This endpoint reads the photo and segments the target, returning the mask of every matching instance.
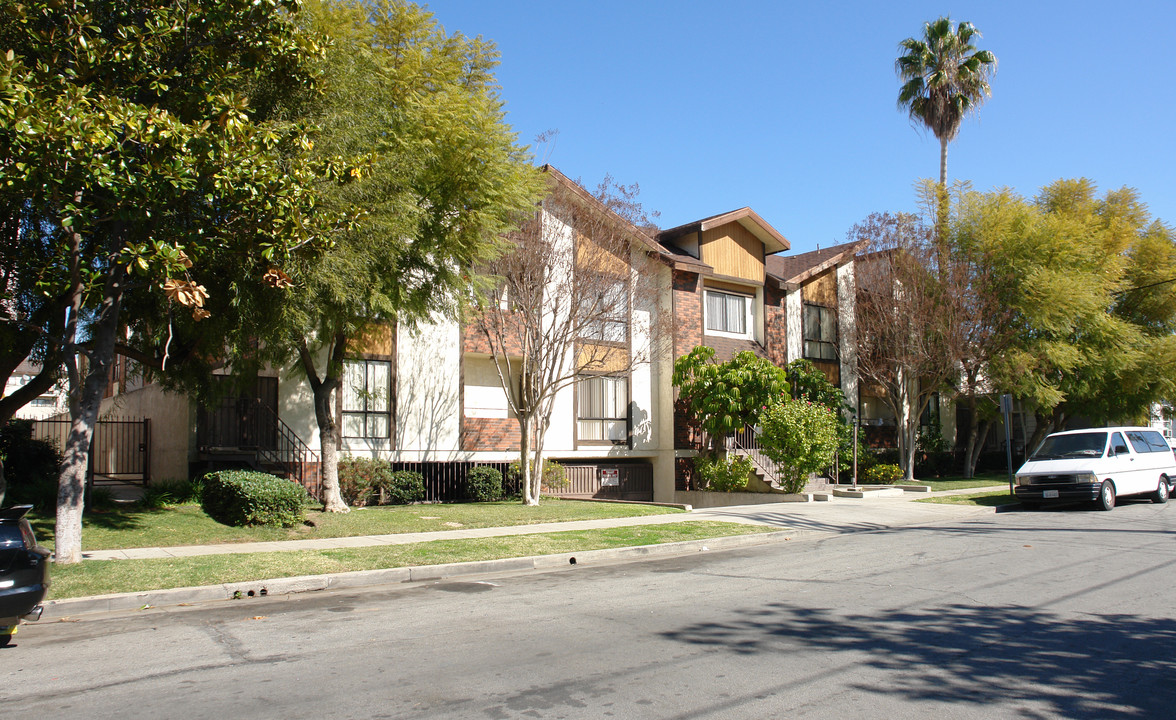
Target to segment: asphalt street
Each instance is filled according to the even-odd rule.
[[[595,565],[582,563],[569,569],[210,604],[27,626],[0,655],[0,701],[7,717],[62,718],[807,718],[1174,717],[1176,704],[1176,506],[1126,502],[1111,513],[1076,510],[942,516],[921,525],[844,534],[809,533],[765,546],[663,559]]]

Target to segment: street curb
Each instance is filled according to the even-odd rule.
[[[190,587],[51,600],[44,603],[43,622],[93,614],[129,611],[216,601],[239,600],[326,590],[336,590],[402,583],[435,581],[465,576],[510,572],[551,571],[620,560],[667,557],[704,551],[732,549],[785,541],[803,531],[790,530],[776,532],[729,536],[662,544],[471,562],[370,570],[270,579],[206,586]]]

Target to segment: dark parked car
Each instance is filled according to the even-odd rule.
[[[21,619],[39,620],[42,610],[41,604],[49,587],[50,552],[37,544],[30,525],[25,515],[33,506],[24,505],[0,509],[0,646],[6,645],[14,634]]]

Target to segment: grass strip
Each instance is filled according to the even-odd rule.
[[[932,491],[954,490],[1003,485],[1007,487],[1008,479],[1007,475],[1001,474],[990,474],[967,479],[956,477],[948,477],[928,480],[916,479],[915,484],[929,486]]]
[[[83,550],[95,550],[330,538],[525,525],[543,523],[680,513],[678,508],[636,504],[591,502],[545,498],[538,506],[528,507],[517,501],[367,507],[340,514],[311,510],[306,513],[306,523],[292,528],[252,527],[232,527],[220,524],[206,515],[198,504],[186,504],[146,510],[138,506],[88,511],[83,521]],[[54,544],[54,517],[31,516],[34,531],[41,544],[52,549]]]
[[[921,499],[915,502],[993,507],[1011,504],[1019,502],[1015,497],[1009,494],[1007,490],[963,495],[934,497]]]
[[[668,524],[471,539],[441,540],[400,545],[311,551],[291,551],[247,554],[213,555],[184,558],[96,561],[53,567],[50,600],[112,593],[131,592],[363,570],[432,565],[660,544],[719,537],[775,532],[780,528],[711,521],[692,521]]]

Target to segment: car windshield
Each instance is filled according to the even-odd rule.
[[[1101,457],[1105,449],[1107,440],[1107,433],[1103,432],[1084,433],[1063,435],[1054,435],[1047,437],[1030,459],[1035,460],[1088,457]]]

